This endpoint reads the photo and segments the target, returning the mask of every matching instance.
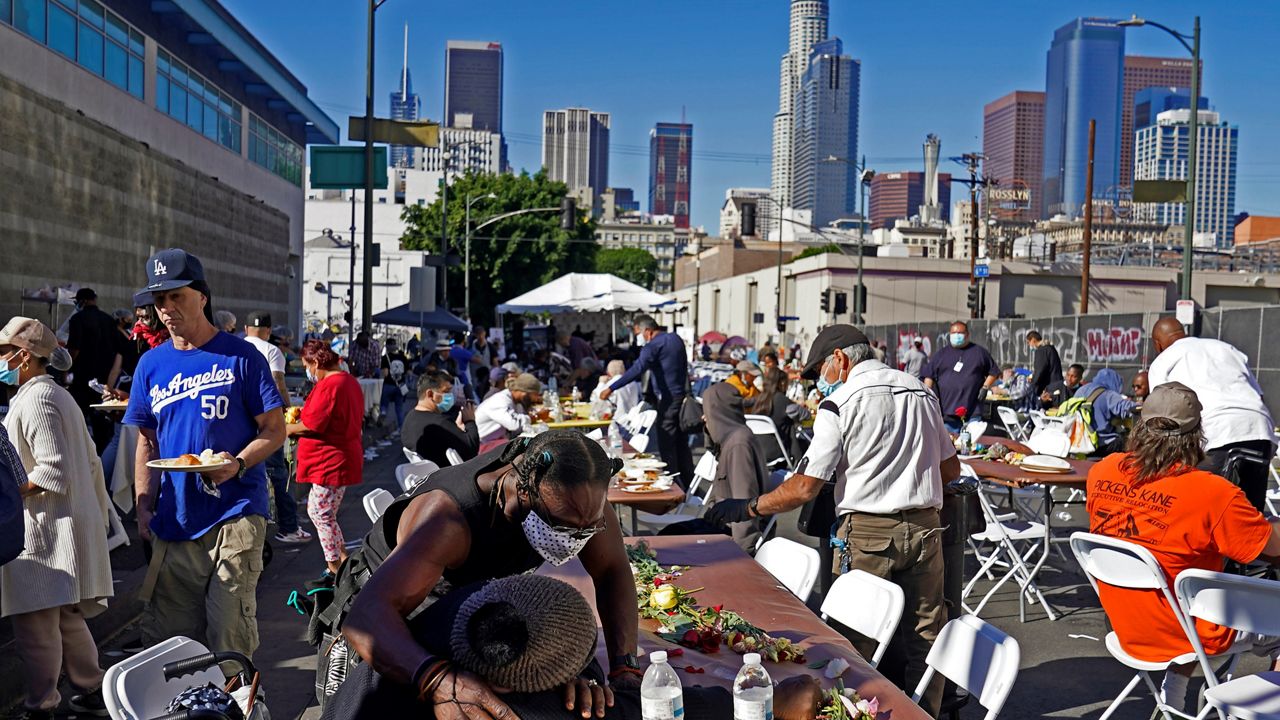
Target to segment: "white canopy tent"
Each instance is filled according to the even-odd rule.
[[[497,306],[497,312],[505,314],[534,313],[609,312],[672,312],[680,308],[676,301],[610,274],[592,274],[570,273]]]

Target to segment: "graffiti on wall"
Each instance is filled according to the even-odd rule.
[[[932,355],[934,345],[927,333],[922,333],[918,330],[913,330],[902,328],[898,329],[897,347],[895,357],[899,358],[903,357],[906,352],[911,349],[916,341],[921,341],[923,352],[927,355]]]
[[[1125,328],[1114,328],[1090,328],[1086,334],[1086,343],[1087,355],[1090,362],[1109,362],[1133,360],[1137,358],[1142,348],[1142,329],[1137,327]]]

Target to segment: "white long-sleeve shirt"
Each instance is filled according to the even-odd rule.
[[[529,430],[531,426],[529,416],[519,411],[510,390],[505,389],[488,397],[477,407],[476,414],[477,428],[482,442],[503,438],[509,433],[519,433]]]

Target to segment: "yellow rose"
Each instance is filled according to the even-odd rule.
[[[664,585],[653,590],[650,596],[650,605],[658,609],[667,610],[673,608],[677,604],[678,600],[676,589],[672,586],[668,585]]]

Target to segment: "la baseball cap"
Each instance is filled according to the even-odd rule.
[[[140,292],[162,292],[188,286],[197,282],[202,283],[206,280],[203,267],[199,258],[182,249],[171,248],[158,251],[149,258],[146,265],[147,285]]]

